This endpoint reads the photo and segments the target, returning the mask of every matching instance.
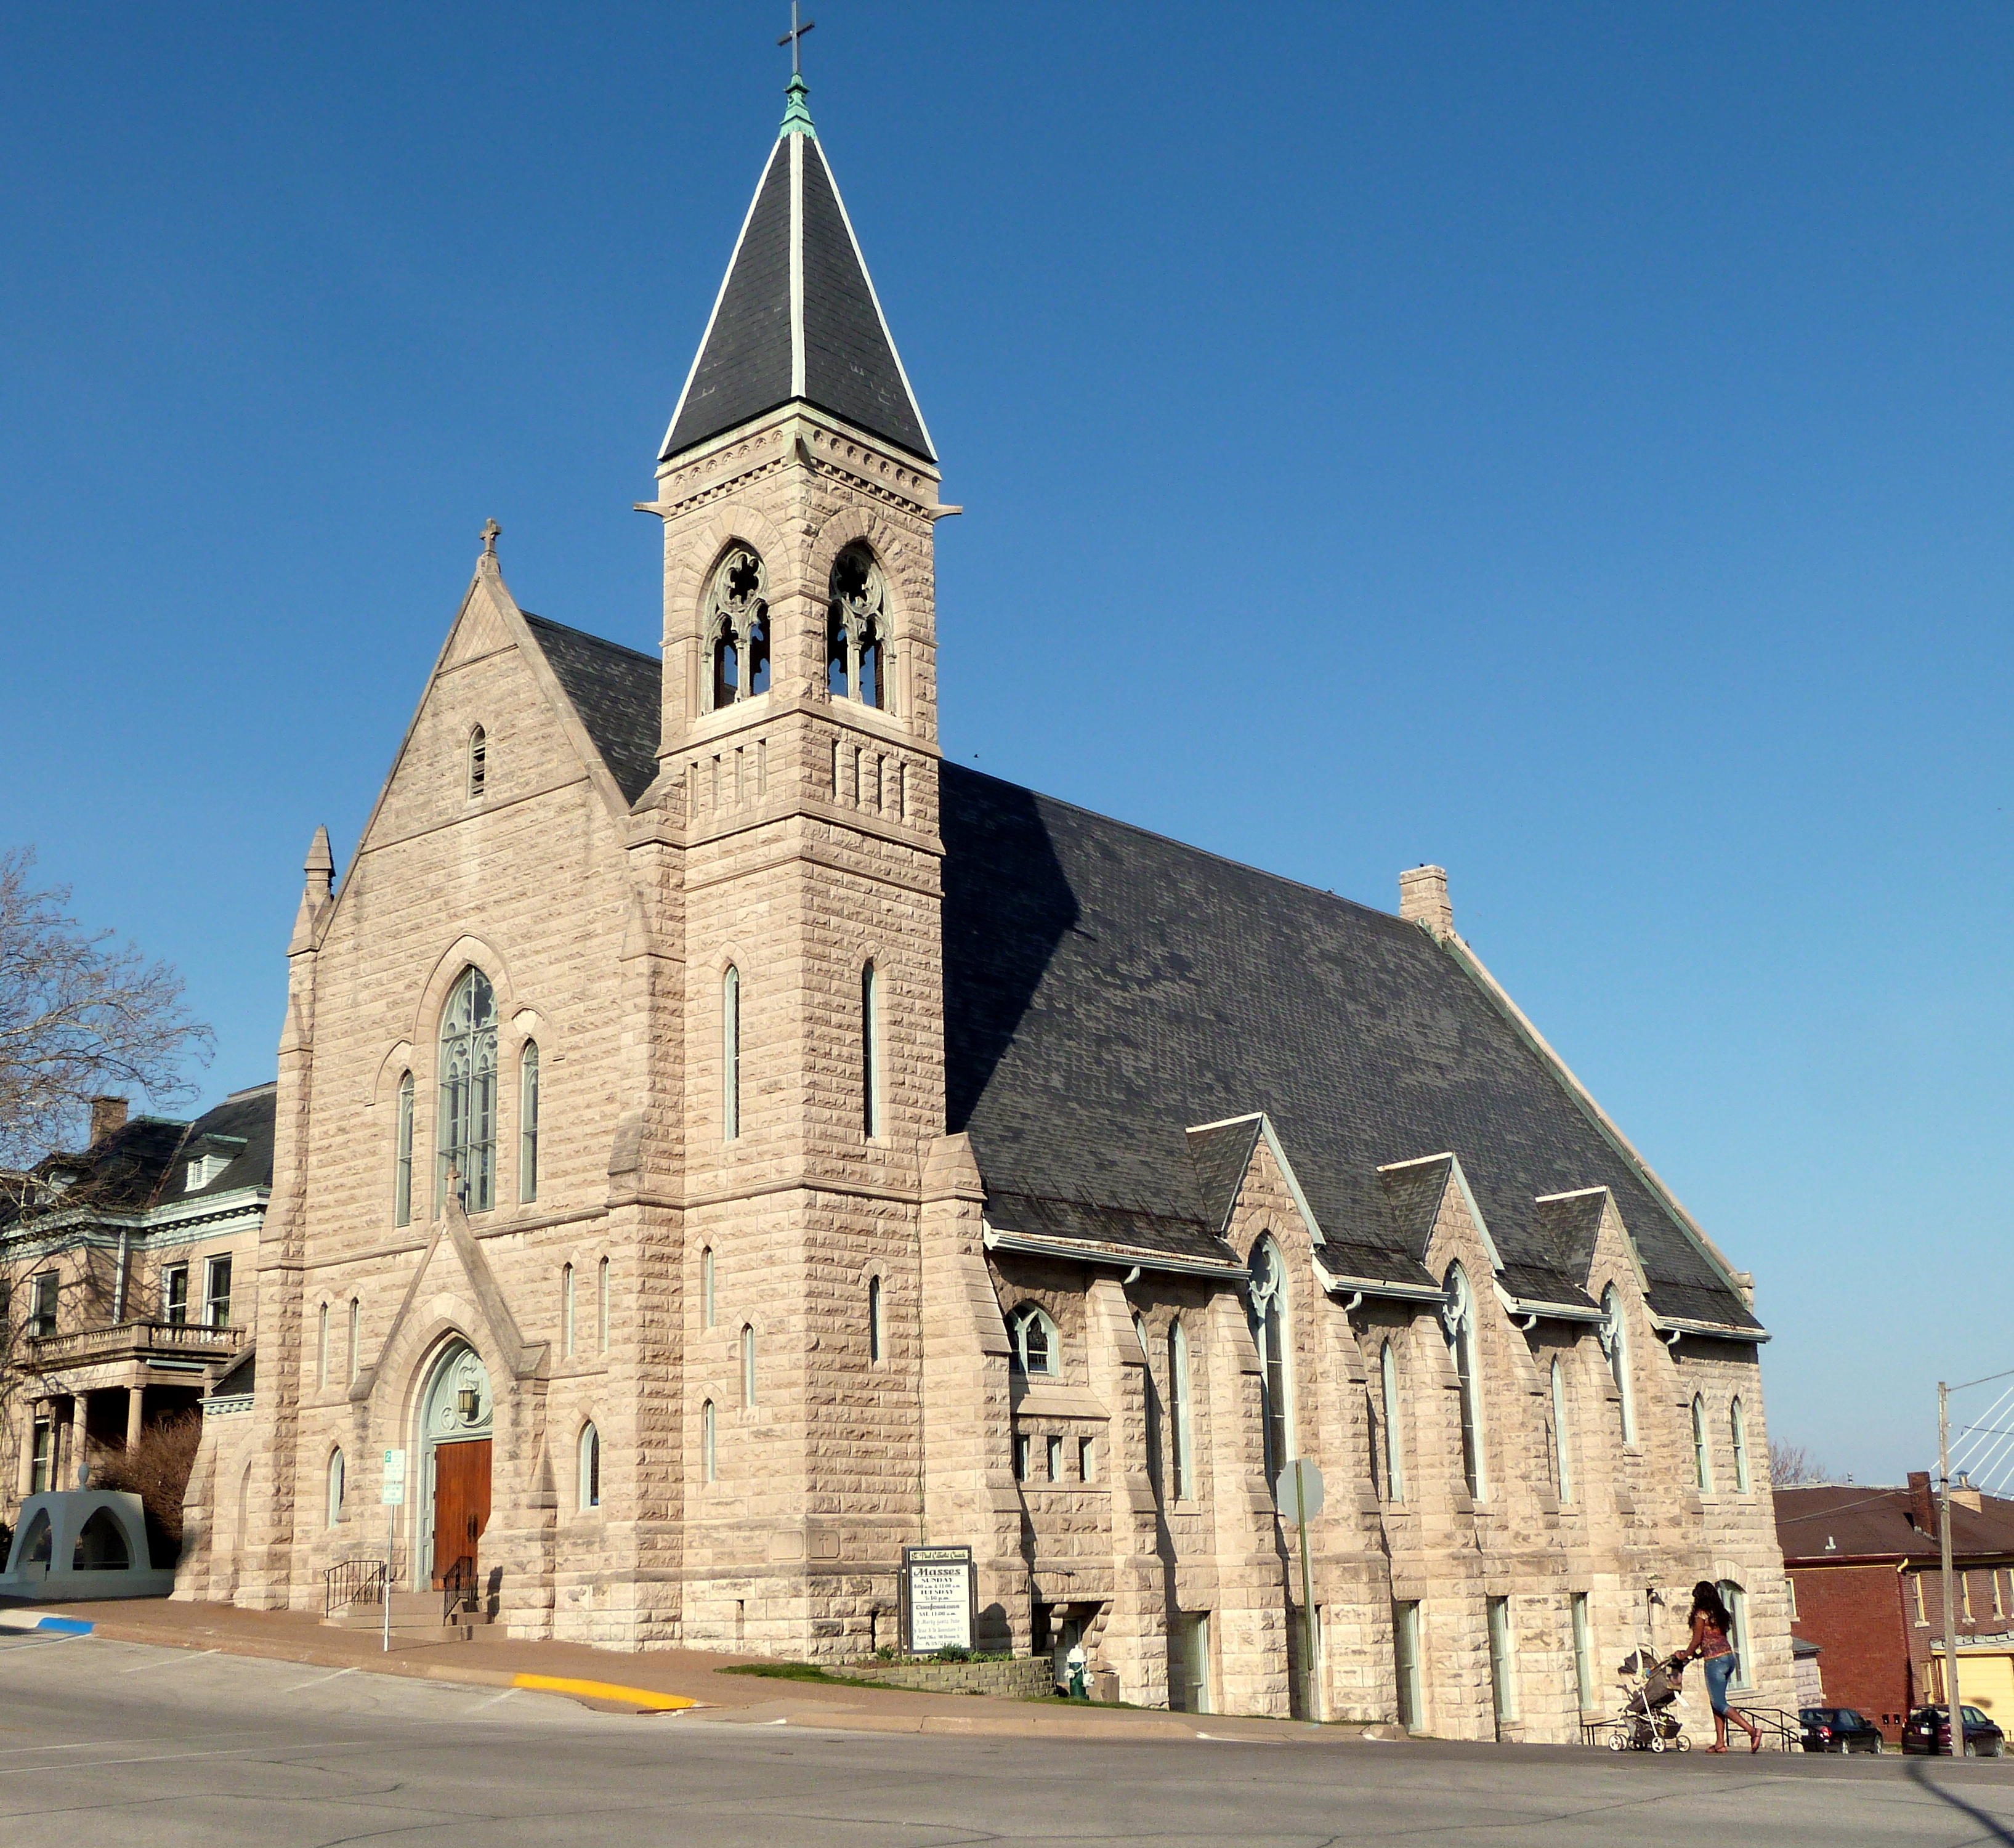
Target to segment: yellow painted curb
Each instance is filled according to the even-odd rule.
[[[676,1710],[692,1708],[701,1704],[692,1698],[593,1681],[519,1673],[512,1678],[511,1686],[530,1691],[550,1692],[583,1698],[620,1702],[654,1710]]]

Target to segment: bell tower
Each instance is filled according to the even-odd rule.
[[[812,120],[802,77],[793,74],[786,109],[658,458],[655,500],[665,536],[662,705],[658,779],[661,938],[683,946],[678,1096],[683,1634],[698,1644],[851,1650],[888,1628],[900,1547],[919,1537],[921,1164],[945,1123],[933,528],[943,515],[936,455]]]

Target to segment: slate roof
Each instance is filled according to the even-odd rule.
[[[245,1187],[270,1187],[273,1173],[277,1085],[270,1083],[235,1093],[189,1125],[163,1172],[152,1204],[159,1205],[227,1193]],[[210,1150],[231,1156],[229,1164],[206,1184],[190,1193],[186,1187],[188,1162]]]
[[[1760,1326],[1716,1265],[1452,953],[1399,918],[1220,858],[949,763],[941,774],[948,1127],[971,1134],[996,1229],[1220,1262],[1233,1254],[1217,1236],[1267,1111],[1325,1236],[1324,1264],[1335,1275],[1425,1287],[1435,1283],[1421,1261],[1452,1168],[1417,1157],[1457,1154],[1518,1295],[1593,1309],[1582,1286],[1602,1199],[1539,1200],[1606,1186],[1637,1243],[1657,1314],[1743,1328]],[[618,780],[633,801],[654,774],[661,669],[656,658],[535,617],[532,630]]]
[[[813,404],[930,462],[936,458],[820,144],[812,133],[786,131],[772,147],[690,373],[673,414],[660,458],[665,459],[794,400]],[[794,300],[794,275],[801,280],[801,296]]]
[[[1773,1496],[1779,1539],[1786,1563],[1822,1563],[1852,1556],[1930,1561],[1941,1556],[1935,1523],[1926,1531],[1911,1518],[1915,1498],[1909,1488],[1849,1484],[1776,1489]],[[1955,1499],[1951,1510],[1954,1559],[2014,1556],[2014,1501],[1983,1495],[1978,1511]]]
[[[525,617],[543,652],[628,802],[633,805],[658,773],[657,751],[661,730],[661,661],[650,655],[526,612]]]
[[[1188,1126],[1265,1111],[1341,1268],[1387,1280],[1426,1281],[1418,1256],[1433,1180],[1379,1167],[1444,1150],[1456,1154],[1505,1262],[1559,1289],[1557,1215],[1542,1215],[1536,1197],[1603,1184],[1611,1189],[1644,1263],[1654,1311],[1743,1326],[1758,1326],[1723,1273],[1452,953],[1399,918],[1208,854],[948,763],[941,771],[948,1127],[969,1132],[990,1196],[1097,1204],[1186,1227],[1196,1256],[1220,1256],[1206,1184],[1189,1153]]]

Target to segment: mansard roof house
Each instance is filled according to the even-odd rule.
[[[1637,1645],[1677,1645],[1672,1588],[1710,1577],[1729,1588],[1753,1700],[1788,1701],[1791,1657],[1769,1487],[1753,1291],[1532,1028],[1457,932],[1439,868],[1406,873],[1399,916],[1318,892],[943,762],[938,744],[933,529],[944,515],[937,458],[797,81],[656,464],[664,555],[662,648],[645,655],[521,610],[502,578],[493,526],[391,773],[341,882],[318,835],[292,942],[251,1411],[210,1422],[178,1595],[316,1608],[335,1567],[383,1558],[375,1471],[387,1448],[414,1459],[392,1570],[412,1587],[460,1584],[512,1632],[633,1649],[679,1645],[837,1661],[896,1641],[905,1547],[972,1548],[979,1645],[1027,1652],[1077,1643],[1123,1699],[1177,1707],[1389,1720],[1450,1736],[1572,1739]],[[1325,1473],[1327,1505],[1309,1527],[1313,1629],[1272,1485],[1297,1457]]]

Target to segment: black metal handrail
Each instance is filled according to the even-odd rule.
[[[451,1623],[464,1609],[473,1609],[478,1598],[475,1563],[472,1556],[465,1555],[458,1557],[443,1573],[443,1624]]]
[[[381,1606],[385,1597],[389,1576],[386,1560],[375,1559],[349,1559],[324,1570],[324,1620],[333,1617],[339,1611],[361,1606]]]

